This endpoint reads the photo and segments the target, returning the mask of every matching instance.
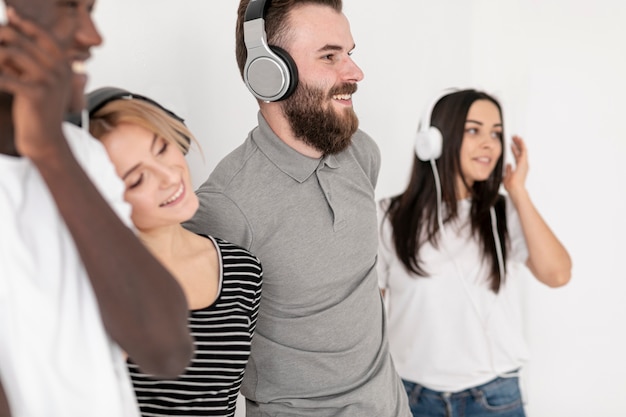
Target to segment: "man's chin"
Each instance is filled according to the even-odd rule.
[[[343,109],[335,110],[335,112],[340,119],[341,120],[345,122],[350,122],[354,119],[358,119],[353,107],[344,107]]]

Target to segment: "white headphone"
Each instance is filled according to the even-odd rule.
[[[456,88],[448,88],[439,93],[429,104],[422,115],[415,138],[415,152],[419,160],[425,161],[436,160],[441,156],[443,139],[441,131],[436,127],[431,125],[432,112],[437,103],[444,97],[452,93],[460,90]]]

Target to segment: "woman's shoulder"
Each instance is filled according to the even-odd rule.
[[[260,260],[252,253],[248,250],[238,245],[218,237],[210,236],[206,237],[214,241],[216,246],[219,250],[221,258],[225,268],[233,266],[240,268],[248,267],[257,270],[261,273],[262,268]]]
[[[250,251],[236,244],[222,238],[210,235],[204,235],[208,238],[214,241],[216,245],[227,250],[232,251],[238,252],[245,253],[251,256],[254,256]]]

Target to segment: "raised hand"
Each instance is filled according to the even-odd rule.
[[[503,185],[509,194],[515,194],[522,191],[525,191],[525,184],[529,167],[527,149],[523,139],[519,136],[516,135],[511,138],[513,142],[511,146],[512,151],[515,161],[515,168],[510,164],[506,164],[505,171],[503,178]]]
[[[36,161],[46,157],[50,152],[65,144],[61,128],[64,115],[68,108],[71,95],[72,71],[60,45],[52,35],[34,23],[20,17],[13,8],[8,8],[7,13],[9,24],[0,28],[0,90],[13,94],[13,115],[15,146],[19,153]]]

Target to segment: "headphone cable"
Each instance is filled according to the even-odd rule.
[[[430,163],[433,173],[435,182],[437,202],[437,219],[442,238],[440,244],[441,247],[453,264],[457,273],[457,277],[461,282],[483,331],[486,338],[490,364],[492,372],[498,377],[505,378],[520,377],[520,370],[515,370],[511,372],[501,373],[496,370],[494,353],[492,346],[493,342],[489,334],[488,327],[489,318],[493,309],[490,309],[486,317],[483,318],[478,307],[477,303],[472,296],[459,266],[448,250],[445,243],[446,233],[443,223],[442,192],[438,170],[434,159],[430,159]],[[504,268],[501,244],[497,230],[496,216],[494,208],[490,206],[490,214],[492,230],[494,238],[499,269],[501,278],[504,279]]]
[[[89,113],[87,109],[85,108],[83,108],[81,112],[81,127],[82,125],[84,131],[87,132],[89,132]]]

